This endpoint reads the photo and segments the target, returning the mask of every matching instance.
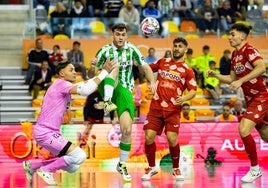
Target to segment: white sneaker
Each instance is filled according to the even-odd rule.
[[[47,184],[52,185],[57,185],[57,183],[54,178],[53,175],[54,174],[50,172],[46,172],[41,169],[39,169],[38,168],[37,173]]]
[[[131,176],[128,172],[127,169],[126,164],[122,162],[118,162],[117,167],[118,168],[116,168],[118,172],[122,175],[124,181],[130,181],[132,180]]]
[[[158,173],[157,169],[155,167],[151,168],[153,167],[147,167],[149,168],[145,168],[145,173],[142,177],[141,179],[144,181],[150,180],[152,176]]]
[[[34,174],[34,169],[33,171],[30,167],[30,162],[28,161],[23,161],[23,163],[22,164],[25,171],[25,174],[27,179],[30,184],[32,183],[33,176]]]
[[[241,181],[247,183],[253,182],[254,181],[258,178],[262,176],[262,172],[259,168],[259,170],[256,170],[250,169],[246,175],[241,178]]]
[[[104,109],[105,115],[109,114],[110,112],[116,110],[117,108],[117,106],[113,103],[112,102],[110,98],[109,100],[105,101],[104,102]]]
[[[177,181],[183,181],[184,180],[184,176],[182,175],[181,174],[180,169],[178,168],[174,168],[173,171],[172,175],[174,176]]]

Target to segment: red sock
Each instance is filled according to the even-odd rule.
[[[154,141],[153,143],[149,145],[145,144],[145,152],[147,159],[148,162],[150,167],[154,167],[155,165],[155,158],[156,146]]]
[[[255,141],[250,133],[249,135],[243,138],[242,139],[243,142],[245,147],[246,153],[247,153],[251,163],[251,166],[255,166],[258,165],[258,161],[256,149],[256,145]]]
[[[172,160],[173,166],[173,168],[177,168],[179,167],[180,151],[180,147],[178,143],[175,147],[169,147],[170,152]]]

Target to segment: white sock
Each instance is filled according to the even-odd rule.
[[[114,89],[114,87],[110,85],[105,85],[104,88],[104,101],[107,101],[112,98]]]
[[[130,152],[128,151],[120,150],[120,162],[125,162],[128,158]]]
[[[251,169],[255,171],[259,171],[260,169],[259,165],[255,165],[257,166],[251,166]]]

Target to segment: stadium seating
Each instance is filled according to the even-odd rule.
[[[75,111],[75,118],[79,119],[83,119],[83,110],[81,109],[79,109]]]
[[[200,38],[198,34],[186,34],[185,37],[187,39],[199,39]]]
[[[215,112],[213,110],[209,109],[196,109],[195,112],[196,121],[215,121]]]
[[[190,105],[193,106],[209,106],[210,105],[210,101],[208,99],[204,98],[194,98],[190,100]]]
[[[41,107],[42,105],[42,99],[36,98],[38,99],[34,99],[32,102],[32,107]]]
[[[97,34],[104,34],[106,33],[105,24],[101,21],[91,21],[90,24],[91,29],[92,33]]]
[[[164,30],[169,34],[177,34],[179,33],[179,29],[177,24],[173,21],[167,20],[168,21],[163,21],[162,24]]]
[[[73,99],[72,103],[72,107],[84,107],[86,100],[87,99],[81,98],[75,98],[77,99]]]
[[[63,34],[58,34],[54,36],[54,39],[58,40],[62,40],[69,39],[69,37],[67,35]]]
[[[189,20],[185,20],[181,22],[180,27],[180,31],[183,32],[188,32],[186,33],[191,32],[197,32],[197,27],[195,23],[195,22]]]

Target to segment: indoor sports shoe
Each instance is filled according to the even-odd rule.
[[[110,98],[109,100],[105,101],[104,104],[104,109],[105,115],[109,114],[110,112],[116,110],[117,108],[117,106],[113,103],[112,102]]]
[[[117,167],[118,168],[116,168],[118,172],[122,175],[124,181],[131,181],[132,179],[130,173],[129,175],[126,167],[126,164],[123,162],[118,162]]]
[[[183,181],[184,180],[184,176],[180,174],[182,173],[180,172],[179,168],[174,168],[173,171],[173,173],[172,173],[176,180],[179,181]]]
[[[152,176],[158,173],[157,169],[155,167],[151,168],[153,167],[147,167],[149,168],[145,168],[145,173],[142,177],[141,179],[144,181],[146,181],[150,180]]]
[[[46,172],[41,169],[39,169],[38,168],[37,173],[47,184],[52,185],[57,185],[57,183],[54,178],[53,175],[54,174],[50,172]]]
[[[247,183],[253,182],[254,181],[258,178],[262,176],[262,172],[259,168],[259,170],[256,170],[250,169],[246,175],[241,178],[241,181]]]
[[[23,161],[23,163],[22,164],[25,171],[25,174],[27,179],[29,183],[32,183],[33,176],[34,174],[34,169],[33,171],[30,167],[30,162],[28,161]]]

